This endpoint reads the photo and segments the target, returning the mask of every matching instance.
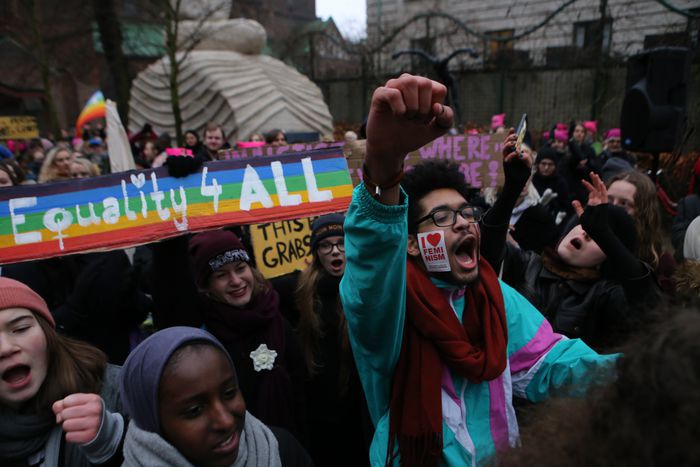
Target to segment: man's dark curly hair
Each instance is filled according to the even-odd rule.
[[[457,164],[441,160],[420,163],[406,173],[401,183],[402,187],[408,196],[408,231],[414,234],[416,230],[415,221],[420,217],[419,201],[428,194],[434,190],[446,188],[455,190],[467,200],[470,200],[470,188],[466,181]]]

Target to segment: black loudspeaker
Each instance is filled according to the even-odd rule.
[[[690,77],[690,56],[687,48],[675,47],[666,47],[649,50],[628,59],[626,92],[623,102],[620,125],[623,147],[630,150],[650,153],[671,152],[682,135],[686,125],[686,107],[688,84]]]

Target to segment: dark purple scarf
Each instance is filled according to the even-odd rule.
[[[266,290],[257,294],[246,307],[235,307],[208,298],[204,311],[204,321],[206,328],[228,348],[233,348],[247,356],[262,344],[266,344],[269,349],[278,352],[272,370],[262,370],[257,373],[259,384],[258,402],[257,407],[249,406],[249,410],[266,424],[287,427],[293,426],[292,396],[293,392],[291,381],[286,365],[285,354],[286,343],[283,317],[279,311],[279,297],[277,292],[268,285]]]

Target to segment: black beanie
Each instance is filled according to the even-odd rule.
[[[639,240],[634,220],[623,208],[611,204],[607,204],[608,223],[611,229],[622,243],[626,246],[628,250],[634,254],[636,254]]]
[[[639,240],[634,219],[622,208],[608,203],[599,207],[606,206],[607,222],[610,229],[632,254],[636,254]],[[580,224],[580,219],[577,215],[572,215],[564,222],[558,242],[560,242],[576,225]]]
[[[333,236],[344,236],[344,232],[343,225],[345,218],[342,214],[328,214],[318,218],[312,223],[311,248],[312,252],[316,250],[318,243],[325,238]]]
[[[559,158],[559,156],[556,150],[552,148],[548,147],[543,147],[537,154],[536,160],[536,164],[538,164],[542,161],[546,159],[552,160],[556,164]]]

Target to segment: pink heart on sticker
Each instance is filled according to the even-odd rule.
[[[441,239],[441,235],[438,233],[433,233],[435,234],[431,234],[427,235],[427,239],[429,243],[433,245],[435,248],[439,244]]]

